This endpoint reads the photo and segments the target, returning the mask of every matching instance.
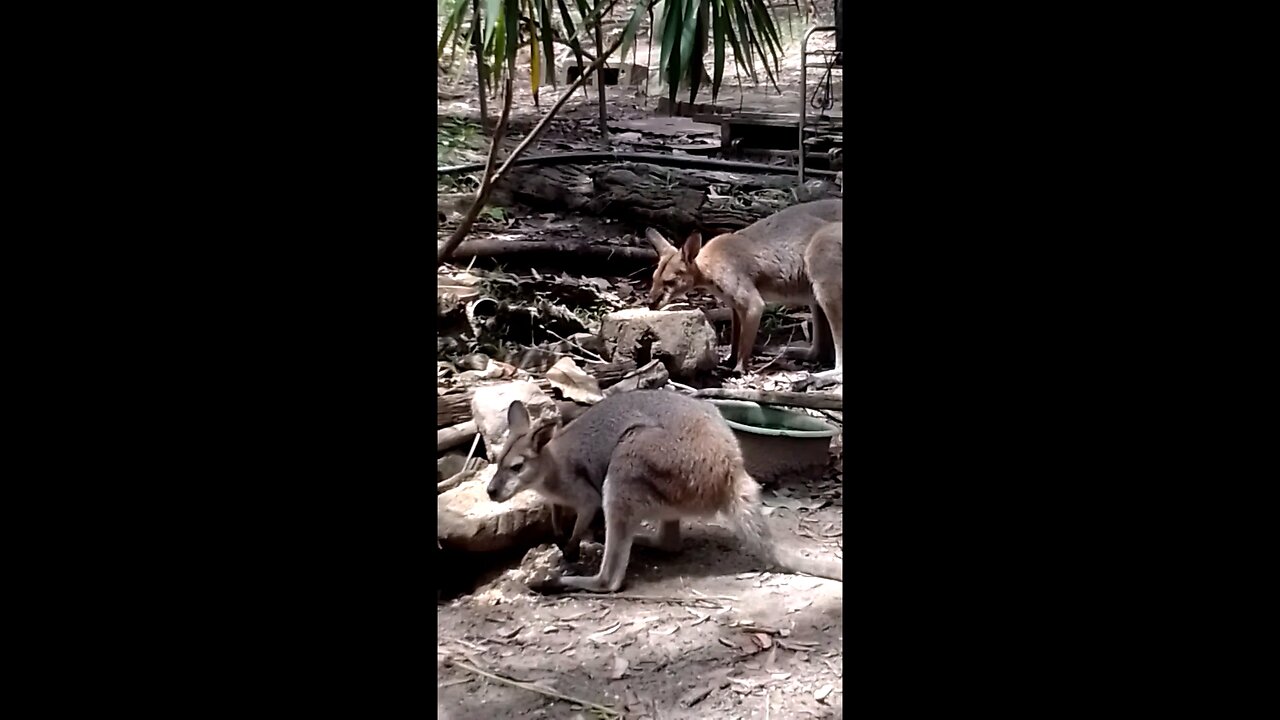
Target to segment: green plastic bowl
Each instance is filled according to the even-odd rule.
[[[759,482],[766,483],[788,476],[808,474],[825,469],[829,459],[831,439],[840,431],[832,425],[812,416],[746,401],[711,399],[735,434],[742,449],[748,472]]]

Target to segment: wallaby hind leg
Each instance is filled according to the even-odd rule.
[[[744,293],[738,304],[742,314],[737,341],[738,354],[734,369],[737,373],[745,373],[754,349],[754,344],[762,316],[765,304],[762,297],[756,292]]]
[[[737,366],[739,349],[738,342],[742,322],[740,314],[736,308],[731,308],[730,348],[730,353],[726,363],[731,368]]]
[[[839,283],[833,289],[829,282],[819,286],[815,286],[815,292],[821,299],[825,307],[825,314],[830,325],[830,331],[834,348],[834,373],[842,373],[843,361],[843,319],[842,294],[839,290]]]
[[[669,520],[661,522],[657,534],[640,534],[635,537],[635,544],[672,553],[678,552],[680,548],[680,520]]]
[[[834,354],[831,328],[823,308],[816,301],[810,305],[812,321],[812,342],[808,345],[788,346],[784,351],[784,356],[790,358],[798,358],[813,362],[829,362]]]
[[[822,376],[842,375],[843,361],[843,266],[842,224],[837,222],[817,231],[806,252],[806,271],[810,277],[816,302],[821,308],[829,325],[835,353],[833,370],[816,374]]]
[[[604,558],[599,572],[593,576],[562,576],[549,583],[552,588],[604,593],[617,591],[622,587],[625,576],[636,527],[636,521],[606,504],[605,516],[606,526],[606,536]]]

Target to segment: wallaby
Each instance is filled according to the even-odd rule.
[[[597,510],[603,506],[606,538],[602,566],[595,576],[559,576],[530,586],[537,591],[578,590],[614,593],[622,587],[633,541],[670,551],[678,550],[680,519],[725,515],[751,549],[768,564],[784,570],[843,580],[840,560],[807,557],[775,543],[762,512],[759,486],[745,469],[741,450],[733,433],[716,408],[708,402],[665,390],[636,390],[607,397],[564,428],[553,422],[533,427],[526,407],[516,400],[508,408],[510,436],[487,492],[494,502],[504,502],[525,489],[534,489],[553,502],[573,507],[578,515],[564,555],[574,558]],[[660,527],[656,535],[638,534],[641,520],[652,521]]]
[[[841,200],[832,198],[788,207],[737,232],[721,234],[703,245],[700,233],[694,232],[679,250],[653,228],[647,229],[647,236],[659,255],[649,299],[651,308],[659,308],[695,288],[707,288],[732,309],[732,344],[728,363],[737,373],[746,372],[766,302],[810,306],[813,319],[813,343],[807,348],[788,348],[789,354],[803,353],[809,360],[826,360],[834,353],[834,369],[818,375],[842,376],[843,333],[842,314],[842,219]]]

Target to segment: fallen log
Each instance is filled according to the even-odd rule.
[[[564,261],[593,263],[596,267],[602,262],[630,268],[655,265],[658,257],[655,252],[648,248],[595,244],[582,240],[535,241],[490,239],[475,239],[462,242],[450,256],[456,261],[462,263],[472,258],[502,258],[507,261],[518,257],[521,262],[547,261],[562,265]]]
[[[775,391],[763,391],[743,389],[707,388],[698,391],[697,397],[747,401],[765,404],[832,410],[842,410],[842,396],[823,393],[810,393]]]
[[[559,153],[521,157],[511,163],[512,167],[523,166],[538,166],[547,167],[570,164],[609,163],[633,161],[676,168],[699,170],[728,171],[743,173],[777,174],[793,178],[798,174],[798,168],[760,163],[709,158],[687,155],[617,151],[586,151]],[[470,163],[456,166],[439,166],[437,170],[438,176],[480,171],[485,169],[485,163]],[[837,171],[806,168],[806,174],[834,178]]]
[[[437,452],[441,452],[463,444],[473,438],[479,430],[473,419],[472,420],[437,429]]]
[[[695,229],[709,237],[721,232],[738,230],[795,203],[841,196],[839,186],[816,179],[798,187],[792,176],[762,176],[737,173],[685,170],[640,163],[618,163],[594,168],[572,165],[563,165],[551,168],[523,168],[512,172],[495,191],[494,197],[539,208],[563,211],[568,210],[603,217],[612,217],[639,227],[651,226],[683,236]]]

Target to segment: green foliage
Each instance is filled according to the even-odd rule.
[[[634,9],[626,26],[619,56],[626,55],[651,7],[661,1],[661,10],[655,18],[651,42],[660,47],[659,78],[666,84],[669,99],[674,101],[679,90],[688,88],[690,101],[695,101],[705,72],[704,59],[708,45],[713,49],[712,100],[716,99],[722,86],[726,54],[730,50],[736,63],[757,83],[756,67],[761,65],[773,86],[783,44],[767,0],[635,0]],[[527,42],[531,52],[530,78],[535,94],[543,82],[554,82],[552,31],[556,25],[565,29],[565,41],[583,65],[583,38],[592,39],[598,13],[613,6],[604,0],[481,0],[482,46],[491,84],[500,81],[509,57]],[[452,46],[452,58],[465,53],[470,36],[472,0],[440,0],[440,16],[446,20],[436,49],[439,61]]]
[[[476,151],[483,147],[483,139],[480,125],[458,118],[440,118],[438,129],[437,156],[438,164],[443,165],[451,164],[461,157],[465,157],[464,151]]]
[[[507,220],[507,212],[505,208],[496,206],[488,206],[482,211],[482,215],[492,220],[501,222]]]
[[[690,102],[695,101],[705,70],[704,56],[709,40],[713,49],[712,101],[716,100],[722,85],[727,42],[737,65],[747,70],[753,81],[758,81],[755,64],[758,59],[771,83],[776,87],[774,76],[779,64],[782,49],[781,37],[766,0],[662,0],[660,19],[655,19],[651,42],[660,46],[659,77],[667,84],[668,99],[674,102],[679,89],[688,88]],[[639,0],[626,29],[621,51],[625,56],[650,5],[658,0]]]

